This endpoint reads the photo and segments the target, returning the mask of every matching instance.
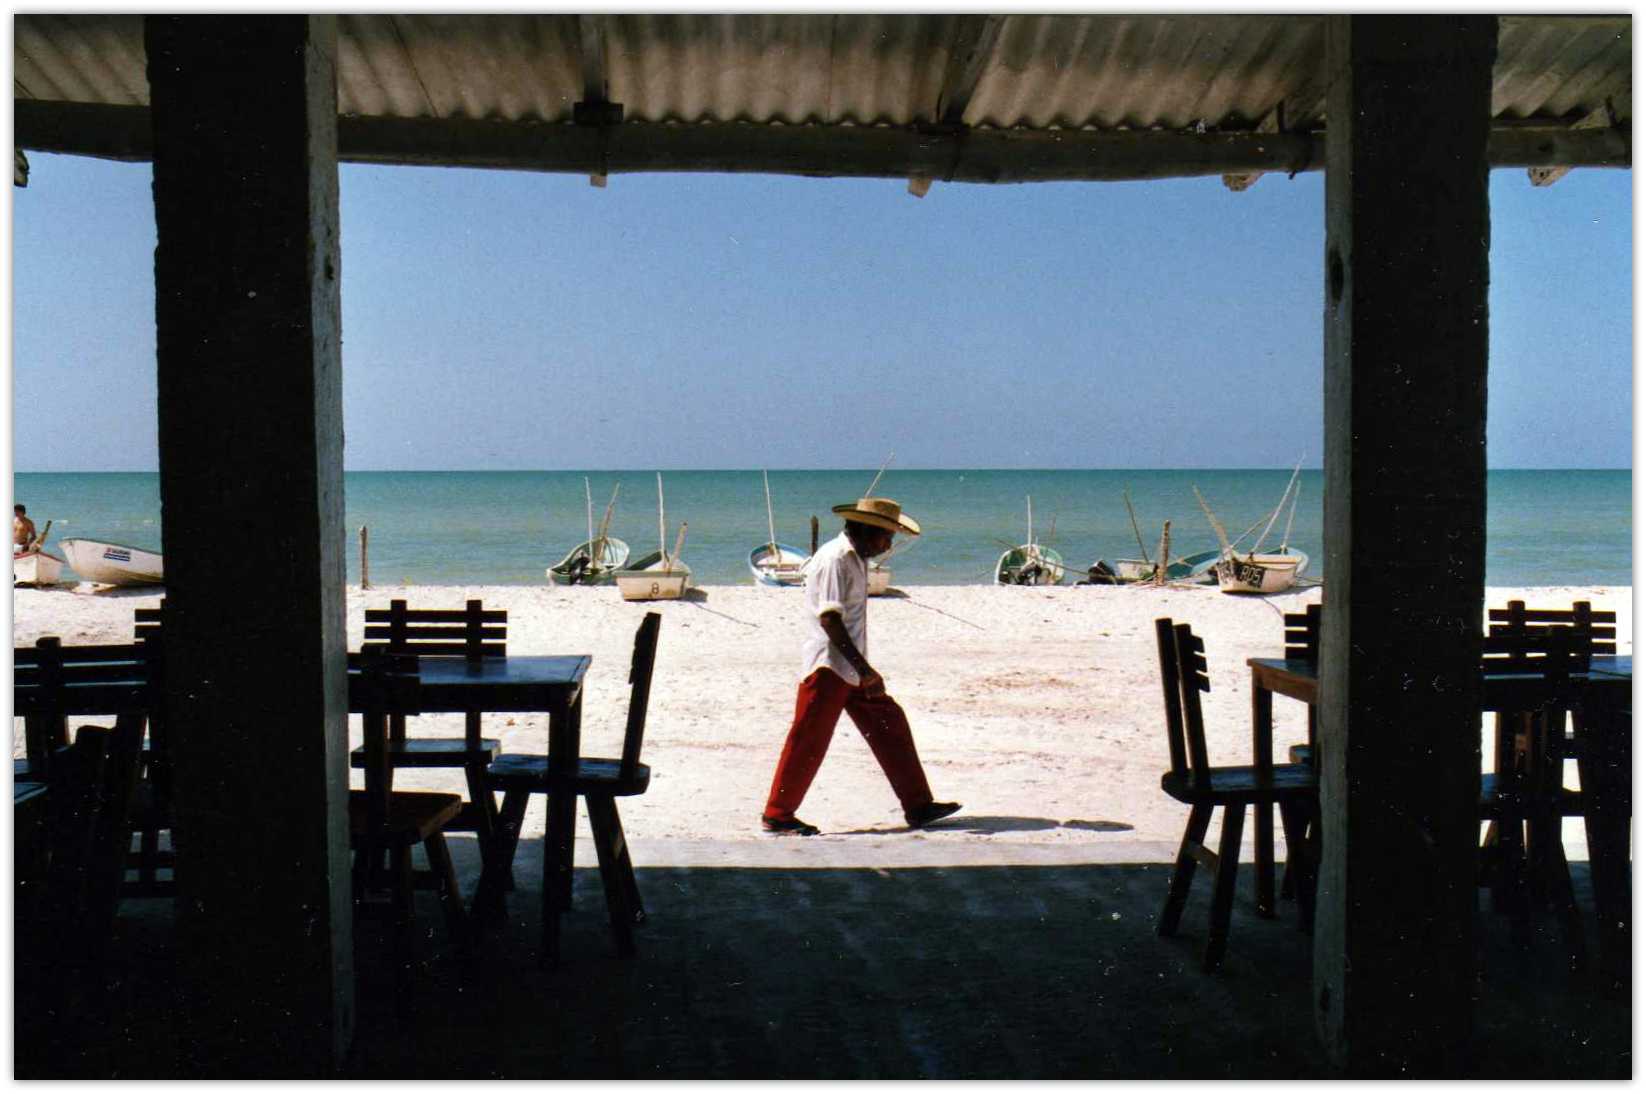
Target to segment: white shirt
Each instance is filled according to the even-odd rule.
[[[832,611],[839,613],[847,633],[864,657],[868,657],[866,635],[867,565],[843,532],[820,547],[806,565],[804,594],[806,610],[803,628],[801,679],[805,679],[820,667],[829,669],[851,685],[856,686],[861,682],[858,673],[829,639],[821,624],[822,614]]]

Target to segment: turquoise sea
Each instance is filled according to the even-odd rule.
[[[1162,521],[1171,519],[1174,555],[1215,548],[1216,539],[1191,490],[1197,485],[1233,537],[1267,515],[1281,498],[1291,470],[887,470],[876,492],[899,499],[925,533],[891,562],[899,585],[985,583],[1000,552],[1026,538],[1026,498],[1032,497],[1036,538],[1057,548],[1071,567],[1140,554],[1122,495],[1129,491],[1148,554],[1158,545]],[[656,479],[650,470],[511,472],[351,472],[346,475],[348,581],[359,581],[358,528],[368,526],[372,585],[542,584],[545,568],[586,537],[585,475],[593,491],[597,524],[615,485],[621,487],[610,532],[629,543],[636,557],[658,546]],[[1489,476],[1487,581],[1493,585],[1631,585],[1631,472],[1626,470],[1492,471]],[[690,523],[684,555],[700,585],[746,584],[748,552],[767,539],[767,514],[759,469],[734,471],[665,471],[669,547],[681,520]],[[74,535],[161,550],[158,475],[151,473],[16,473],[13,491],[39,526],[52,519],[51,543]],[[808,548],[810,516],[818,515],[824,539],[840,527],[829,506],[859,497],[873,477],[873,470],[770,472],[777,539]],[[1322,474],[1305,470],[1289,544],[1311,555],[1310,574],[1321,576]],[[1266,545],[1278,544],[1288,516],[1282,512]]]

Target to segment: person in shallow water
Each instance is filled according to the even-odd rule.
[[[795,714],[776,769],[762,819],[763,830],[774,834],[815,835],[820,830],[796,817],[796,812],[823,761],[842,711],[849,715],[865,738],[900,801],[909,827],[921,828],[960,810],[959,802],[934,802],[906,717],[900,705],[887,694],[883,680],[866,659],[867,561],[889,550],[896,532],[919,535],[919,526],[890,498],[864,498],[832,509],[845,519],[843,533],[821,547],[807,564],[805,586],[805,634]]]

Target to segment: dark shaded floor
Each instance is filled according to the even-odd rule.
[[[1216,976],[1199,971],[1210,879],[1197,884],[1179,939],[1159,939],[1153,932],[1168,869],[1163,865],[1032,865],[859,867],[675,866],[639,870],[649,914],[634,960],[615,957],[595,871],[578,870],[575,910],[564,918],[564,967],[545,973],[535,965],[540,875],[529,843],[523,850],[509,916],[465,959],[445,944],[431,895],[420,909],[427,930],[412,1013],[398,1006],[386,937],[365,927],[358,941],[358,1036],[346,1074],[358,1077],[778,1077],[811,1078],[1300,1077],[1332,1074],[1318,1046],[1310,1006],[1310,938],[1297,930],[1292,905],[1273,921],[1256,918],[1243,875],[1226,965]],[[1631,1038],[1627,968],[1568,973],[1553,929],[1520,948],[1483,898],[1477,1043],[1457,1056],[1458,1073],[1486,1077],[1629,1077]],[[169,909],[162,901],[129,902],[120,924],[124,957],[110,988],[78,1015],[56,1053],[21,998],[16,1016],[16,1076],[138,1076],[213,1073],[177,1032]],[[1587,900],[1587,868],[1573,865],[1581,899]],[[472,876],[472,846],[459,851]]]

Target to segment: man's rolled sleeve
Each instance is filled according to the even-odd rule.
[[[813,610],[818,619],[830,612],[844,614],[844,576],[841,571],[840,560],[836,560],[833,564],[818,567],[810,576],[812,582]]]

